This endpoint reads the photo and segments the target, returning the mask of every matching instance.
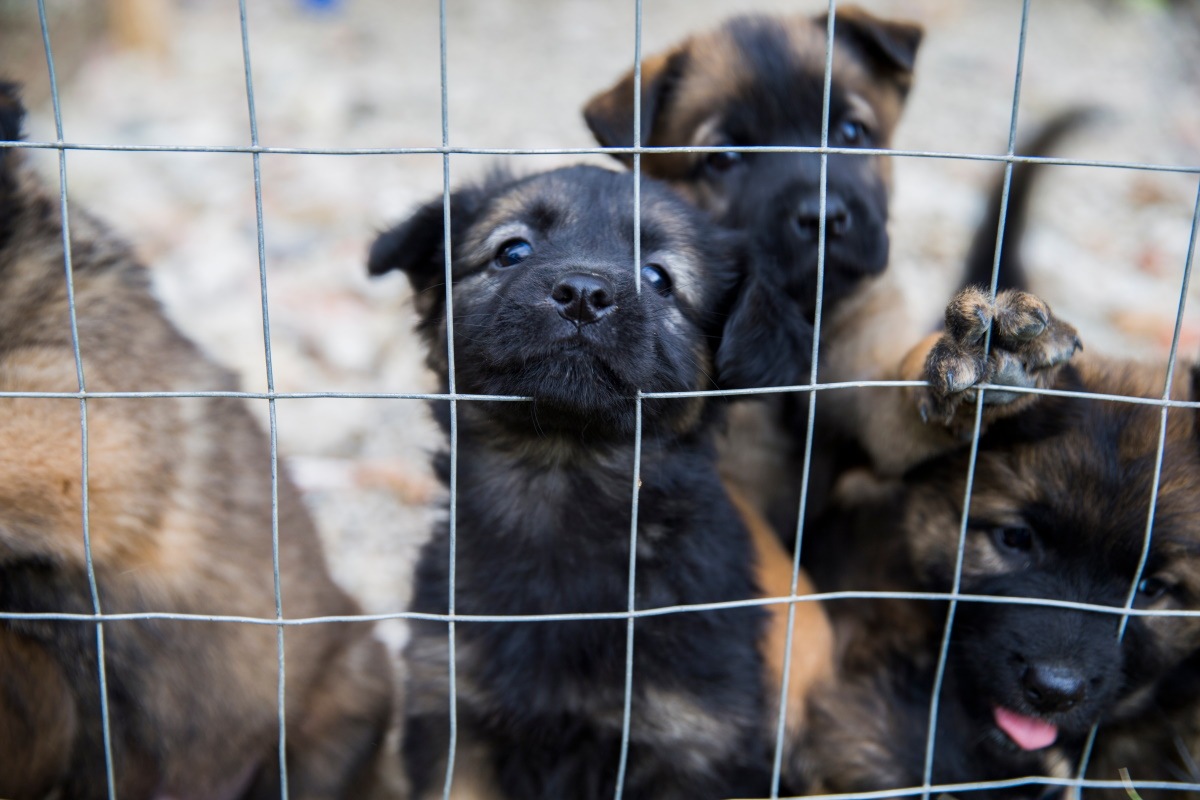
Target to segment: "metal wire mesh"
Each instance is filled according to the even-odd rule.
[[[1017,115],[1031,0],[1023,0],[1006,154],[829,147],[829,108],[833,63],[832,47],[826,47],[821,146],[697,147],[644,147],[641,145],[641,79],[643,0],[635,0],[633,146],[531,149],[456,147],[451,144],[448,104],[446,0],[439,0],[441,146],[396,148],[285,148],[260,144],[245,0],[238,0],[250,143],[244,146],[110,145],[66,140],[44,0],[37,1],[55,120],[54,141],[0,142],[0,146],[57,150],[65,270],[78,392],[0,392],[0,398],[60,399],[77,401],[80,411],[83,511],[81,525],[93,614],[0,612],[0,619],[95,622],[101,719],[109,800],[117,798],[104,656],[104,623],[144,619],[275,626],[278,650],[278,762],[282,797],[288,797],[284,657],[285,629],[319,624],[408,619],[446,622],[449,648],[449,751],[442,795],[449,800],[453,786],[458,721],[455,688],[455,622],[535,623],[578,620],[625,620],[628,627],[620,761],[615,799],[621,800],[630,739],[635,624],[637,619],[753,606],[788,604],[787,644],[776,729],[771,798],[779,797],[795,604],[865,598],[949,601],[929,717],[922,785],[852,795],[812,795],[821,798],[929,795],[1031,786],[1200,790],[1200,783],[1085,779],[1095,728],[1073,778],[1041,777],[936,785],[932,780],[938,705],[958,602],[1030,605],[1120,616],[1120,637],[1131,617],[1200,617],[1200,609],[1146,610],[1132,606],[1150,549],[1170,409],[1200,409],[1200,402],[1171,400],[1186,299],[1200,230],[1200,185],[1193,216],[1163,394],[1160,399],[1004,386],[1004,391],[1152,406],[1161,408],[1152,491],[1139,564],[1123,608],[1051,599],[1015,598],[961,593],[963,558],[985,393],[978,394],[952,591],[947,592],[842,591],[797,595],[817,401],[822,391],[923,385],[920,381],[818,382],[817,357],[821,334],[827,184],[829,154],[885,155],[893,158],[936,158],[1001,163],[1004,167],[1002,210],[1006,208],[1014,163],[1076,166],[1200,175],[1200,166],[1015,155]],[[528,402],[530,397],[460,394],[455,387],[453,313],[447,315],[448,392],[276,392],[273,364],[260,161],[263,154],[364,156],[439,154],[442,157],[446,306],[452,309],[450,205],[451,155],[631,155],[635,179],[635,265],[639,264],[641,155],[648,153],[813,153],[821,157],[817,298],[811,374],[808,384],[731,391],[638,392],[627,610],[623,612],[512,615],[457,614],[455,610],[458,402]],[[240,391],[87,392],[75,312],[67,192],[67,154],[71,151],[229,153],[250,155],[253,163],[257,250],[267,392]],[[88,404],[91,399],[229,397],[266,401],[269,409],[274,617],[148,612],[104,614],[93,568],[88,512]],[[279,561],[277,402],[297,399],[447,400],[450,410],[449,526],[450,543],[448,614],[404,613],[288,618],[284,614]],[[635,607],[636,543],[642,446],[642,402],[677,397],[803,393],[809,396],[796,546],[792,565],[791,595],[713,603],[638,609]],[[998,222],[1000,233],[990,287],[994,296],[1003,245],[1004,211]],[[827,41],[833,41],[837,0],[829,0]]]

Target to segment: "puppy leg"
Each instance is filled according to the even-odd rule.
[[[392,690],[386,654],[382,644],[368,635],[364,627],[356,626],[351,631],[360,638],[346,646],[324,665],[323,673],[308,694],[302,715],[288,726],[289,789],[292,797],[313,800],[329,798],[380,798],[394,796],[398,790],[389,774],[396,757],[388,754],[384,745],[392,718]]]
[[[5,666],[0,681],[0,795],[7,797],[40,797],[48,793],[64,778],[76,736],[77,720],[73,698],[58,665],[38,646],[10,632],[0,630],[0,662]]]
[[[993,303],[987,292],[975,287],[968,287],[955,296],[947,308],[945,332],[934,342],[925,361],[923,378],[931,385],[916,391],[916,404],[923,418],[932,419],[957,432],[973,425],[973,402],[980,382],[1026,388],[1048,388],[1053,384],[1061,369],[1082,346],[1075,328],[1053,316],[1048,306],[1034,295],[1017,290],[1002,291]],[[1037,394],[989,390],[984,393],[985,423],[1018,413],[1037,401]],[[992,345],[985,351],[985,342],[990,328]]]
[[[1074,327],[1055,317],[1045,303],[1030,293],[1013,290],[1002,291],[994,303],[983,289],[970,287],[959,292],[947,306],[945,331],[924,337],[903,356],[891,373],[877,376],[884,379],[929,382],[930,386],[904,389],[873,389],[863,393],[869,400],[846,403],[856,413],[860,443],[871,456],[876,470],[884,476],[898,475],[919,462],[960,445],[973,431],[975,387],[981,383],[1027,388],[1049,388],[1081,345]],[[985,392],[984,426],[1022,411],[1036,402],[1036,394],[990,389]],[[990,351],[983,349],[988,329],[992,330]]]

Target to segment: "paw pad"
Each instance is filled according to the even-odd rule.
[[[922,416],[935,417],[947,424],[952,422],[960,405],[975,398],[975,387],[982,383],[1019,388],[1047,387],[1051,384],[1059,371],[1082,346],[1077,333],[1072,326],[1054,317],[1049,307],[1035,295],[1017,290],[1005,290],[993,302],[985,290],[969,286],[953,298],[946,308],[946,331],[934,345],[926,361],[925,376],[930,385],[927,394],[919,403]],[[984,395],[984,403],[992,408],[1015,405],[1034,396],[1025,393],[990,389]],[[991,331],[990,347],[986,334]]]

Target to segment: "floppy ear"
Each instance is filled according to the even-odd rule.
[[[394,270],[401,270],[407,275],[414,291],[414,301],[419,312],[425,317],[444,300],[445,258],[444,199],[440,196],[423,205],[406,220],[379,235],[370,248],[367,265],[370,276],[378,276]],[[476,219],[486,202],[489,192],[480,187],[468,187],[452,193],[450,198],[451,228],[452,236],[456,237]]]
[[[0,81],[0,141],[19,141],[22,137],[22,126],[25,110],[20,100],[18,84]],[[0,158],[8,151],[8,147],[0,151]]]
[[[769,276],[778,271],[755,269],[755,256],[749,256],[750,268],[735,293],[715,356],[716,382],[721,389],[737,389],[805,384],[810,380],[813,337],[813,329],[784,287]]]
[[[1190,373],[1191,383],[1190,400],[1194,402],[1200,400],[1200,363],[1192,365]],[[1199,444],[1200,442],[1200,408],[1194,409],[1193,430],[1193,434]]]
[[[20,100],[18,84],[0,81],[0,141],[19,141],[22,137],[22,126],[25,110]],[[0,148],[0,198],[12,191],[13,187],[12,170],[12,148]]]
[[[17,183],[14,171],[16,159],[12,148],[0,148],[0,245],[4,244],[12,234],[12,216],[16,200]],[[0,141],[19,141],[22,137],[22,124],[25,112],[19,98],[19,87],[14,83],[0,82]]]
[[[634,109],[634,73],[632,68],[612,87],[592,97],[584,107],[583,114],[586,122],[599,144],[605,147],[633,147]],[[687,57],[687,43],[670,51],[645,58],[642,63],[641,120],[641,145],[651,142],[658,121],[668,103],[673,86],[682,73]],[[631,154],[614,154],[615,158],[626,164],[633,162]]]
[[[923,28],[915,23],[888,20],[875,16],[860,7],[852,5],[838,8],[835,20],[835,40],[850,44],[871,63],[880,74],[890,77],[900,86],[902,92],[907,92],[911,84],[916,55],[923,36]],[[827,25],[828,15],[824,14],[817,18],[822,25]]]

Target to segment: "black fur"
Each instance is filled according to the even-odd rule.
[[[761,255],[777,265],[767,273],[774,283],[766,288],[769,295],[789,298],[793,314],[798,310],[811,327],[815,311],[818,232],[815,223],[819,205],[821,169],[818,154],[746,153],[731,169],[715,170],[708,160],[698,162],[695,180],[709,184],[714,193],[726,199],[725,209],[717,214],[723,223],[751,232]],[[748,16],[727,23],[731,38],[746,59],[756,78],[713,113],[723,120],[723,132],[730,146],[784,145],[789,146],[820,146],[823,81],[791,46],[785,29],[772,17]],[[846,155],[831,155],[828,159],[827,209],[824,301],[830,308],[846,296],[866,276],[880,273],[887,265],[889,246],[887,231],[887,188],[870,159]],[[847,97],[835,81],[830,99],[830,145],[842,146],[838,124],[854,116]],[[808,368],[799,357],[791,384],[808,380]],[[857,146],[875,145],[869,131]],[[835,220],[842,212],[847,216],[844,225]]]
[[[632,176],[589,167],[573,167],[520,179],[498,176],[451,197],[456,385],[459,392],[532,396],[532,402],[458,402],[456,613],[465,615],[619,612],[626,608],[637,391],[680,391],[713,387],[712,361],[746,266],[737,238],[718,229],[653,181],[642,181],[642,254],[674,274],[675,289],[664,297],[645,280],[638,296],[632,268]],[[457,623],[459,752],[480,746],[485,754],[475,773],[492,775],[503,797],[606,799],[615,791],[625,679],[626,624],[622,619],[560,622]],[[698,799],[763,794],[769,774],[761,659],[756,648],[766,620],[760,608],[639,618],[634,628],[633,718],[625,797]],[[710,434],[716,406],[702,399],[643,401],[636,606],[642,608],[743,599],[756,595],[748,537],[717,476]],[[440,794],[449,735],[446,698],[446,626],[416,621],[408,654],[411,675],[405,752],[416,798]],[[381,237],[372,251],[371,272],[402,269],[413,283],[431,364],[446,384],[442,202],[439,198]],[[412,610],[445,614],[450,587],[448,530],[442,526],[420,557]],[[559,283],[581,273],[608,285],[612,303],[600,318],[579,325],[554,298]],[[513,237],[530,242],[531,254],[513,267],[495,259]],[[448,455],[437,462],[443,481],[453,477]]]

